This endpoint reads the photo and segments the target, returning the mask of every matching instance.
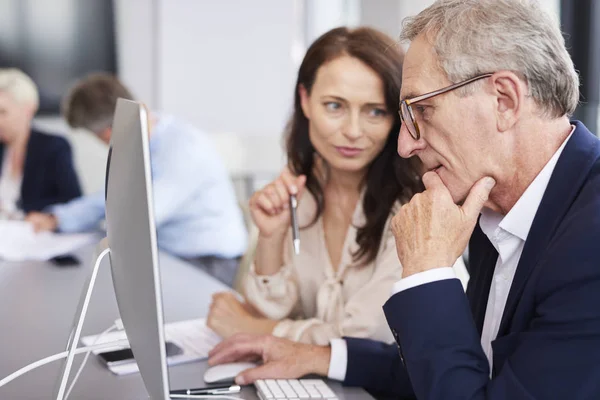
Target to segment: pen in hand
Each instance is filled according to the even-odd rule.
[[[298,255],[300,250],[300,245],[299,230],[297,218],[297,208],[298,204],[297,199],[295,194],[291,194],[289,199],[290,203],[290,208],[292,231],[292,235],[294,251],[295,254]]]

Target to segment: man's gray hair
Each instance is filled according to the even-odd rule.
[[[424,33],[433,46],[439,62],[439,66],[451,82],[455,83],[483,73],[507,70],[515,73],[528,84],[529,94],[539,107],[542,114],[547,117],[560,117],[573,114],[579,99],[579,78],[572,61],[565,47],[565,43],[558,24],[533,0],[439,0],[418,15],[404,20],[401,39],[411,41]],[[458,91],[458,95],[468,95],[476,85],[469,85]]]

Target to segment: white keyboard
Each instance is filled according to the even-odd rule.
[[[292,399],[296,400],[305,399],[333,399],[337,400],[337,396],[323,380],[317,379],[283,380],[258,380],[254,383],[258,394],[261,400]]]

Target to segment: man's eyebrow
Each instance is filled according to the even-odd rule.
[[[419,96],[420,95],[416,93],[413,91],[409,91],[400,96],[400,101],[402,101],[408,99],[414,98]]]

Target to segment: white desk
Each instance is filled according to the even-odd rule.
[[[0,262],[0,319],[2,326],[0,337],[0,379],[30,363],[50,355],[64,351],[82,288],[91,269],[90,262],[93,245],[80,251],[77,255],[82,261],[82,267],[57,267],[49,263],[39,262],[12,263]],[[160,254],[164,310],[166,322],[206,316],[213,292],[225,289],[222,284],[193,266],[173,257]],[[134,399],[148,399],[140,374],[117,377],[109,372],[97,359],[91,356],[70,398],[79,400]],[[102,263],[83,330],[83,335],[98,333],[110,326],[119,317],[108,263]],[[0,399],[51,399],[60,365],[58,361],[24,375],[0,389]],[[202,377],[207,365],[204,361],[169,368],[171,389],[203,387]],[[330,385],[342,400],[354,400],[370,398],[362,389],[343,388],[337,383],[331,381]],[[242,397],[247,400],[257,399],[254,389],[247,386],[242,393]],[[83,357],[79,355],[74,365],[75,371]]]

